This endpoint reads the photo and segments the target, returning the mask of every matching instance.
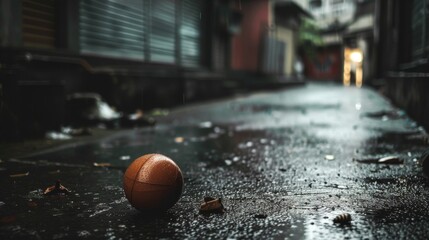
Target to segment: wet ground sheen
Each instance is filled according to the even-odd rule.
[[[0,239],[53,239],[98,238],[109,239],[170,238],[223,238],[296,239],[405,239],[426,239],[429,235],[429,182],[423,175],[419,162],[420,155],[427,147],[427,139],[424,130],[375,92],[368,89],[346,88],[331,84],[310,84],[281,91],[260,93],[180,108],[158,121],[157,127],[123,131],[110,136],[82,144],[73,144],[23,157],[0,159]],[[122,176],[127,166],[138,156],[155,152],[170,156],[181,168],[185,178],[184,192],[178,203],[166,212],[155,216],[140,213],[129,205],[122,190]],[[204,196],[221,197],[227,210],[224,214],[200,215],[198,209]],[[46,187],[54,184],[57,178],[73,192],[66,197],[45,197],[42,193]],[[404,160],[404,164],[363,164],[353,159],[376,158],[395,155]],[[342,213],[351,213],[351,224],[333,224],[333,218]],[[108,168],[92,166],[94,162],[113,164]],[[13,177],[9,175],[27,172],[29,176]]]

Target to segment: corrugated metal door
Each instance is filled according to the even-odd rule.
[[[80,1],[80,48],[82,53],[142,60],[159,63],[179,64],[185,66],[198,66],[200,62],[200,47],[201,15],[202,1],[182,0],[93,0],[89,1]]]
[[[100,0],[92,0],[90,1],[80,1],[80,21],[79,25],[80,43],[80,49],[82,53],[127,58],[144,60],[144,43],[145,21],[142,4],[138,1],[134,1],[130,4],[126,5],[124,1]]]
[[[56,43],[55,42],[55,34],[56,36],[55,27],[55,4],[54,0],[23,0],[22,5],[22,38],[24,47],[49,48],[54,48]]]
[[[202,5],[201,1],[187,0],[182,0],[181,24],[180,29],[180,58],[182,66],[190,66],[194,67],[200,65],[200,47],[201,17],[201,13]]]
[[[171,63],[175,63],[175,53],[176,37],[175,39],[176,20],[175,1],[171,0],[151,0],[150,3],[150,39],[149,43],[150,49],[150,61],[154,62]]]
[[[417,59],[423,56],[429,45],[427,36],[428,32],[428,28],[427,21],[428,21],[427,14],[429,5],[427,0],[413,0],[412,19],[412,46],[413,58]]]

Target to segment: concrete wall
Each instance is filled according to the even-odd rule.
[[[269,15],[270,9],[268,0],[260,0],[256,1],[241,1],[241,10],[243,17],[241,27],[241,32],[232,37],[231,60],[231,70],[257,72],[259,69],[259,62],[262,57],[261,47],[262,37],[267,31],[269,24]]]
[[[404,76],[402,77],[391,77],[386,79],[386,84],[382,89],[385,94],[392,100],[395,105],[401,108],[405,109],[409,116],[418,122],[428,130],[429,128],[429,114],[428,110],[429,102],[429,96],[427,93],[427,89],[429,89],[429,76],[421,77],[408,77]]]

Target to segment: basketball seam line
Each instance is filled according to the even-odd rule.
[[[146,160],[146,161],[142,163],[137,172],[134,178],[133,183],[131,190],[131,192],[130,197],[132,203],[133,201],[133,192],[136,181],[137,180],[135,180],[140,172],[141,168],[143,167],[144,163],[148,161],[155,156],[156,156],[156,154],[152,154],[152,156],[147,159]]]

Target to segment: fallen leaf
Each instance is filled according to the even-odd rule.
[[[224,211],[224,207],[221,201],[221,198],[216,199],[209,197],[207,197],[204,199],[204,203],[201,204],[199,211],[201,213],[223,213]],[[209,201],[205,201],[206,200],[210,200]],[[214,199],[212,200],[209,199]]]
[[[62,185],[61,186],[60,180],[57,180],[55,184],[55,185],[49,187],[44,191],[44,195],[66,195],[71,192],[67,188]]]

